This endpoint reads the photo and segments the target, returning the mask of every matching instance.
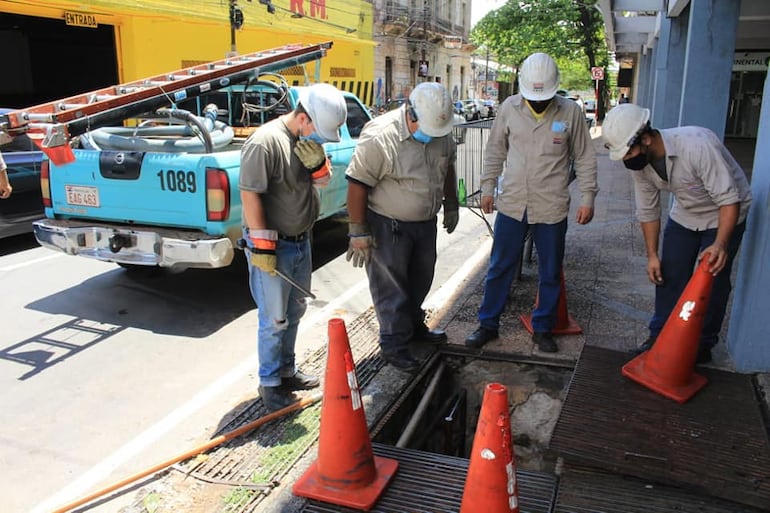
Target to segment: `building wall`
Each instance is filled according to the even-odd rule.
[[[447,2],[432,0],[419,3],[419,8],[408,0],[374,0],[373,40],[376,44],[374,59],[375,84],[380,84],[381,93],[379,100],[383,105],[389,98],[394,99],[407,97],[413,87],[423,81],[439,81],[447,87],[454,99],[469,98],[468,88],[471,78],[470,63],[473,46],[468,43],[468,35],[470,27],[470,3],[461,1]],[[446,48],[441,34],[461,40],[461,48]],[[417,66],[424,59],[429,65],[428,77],[418,77]],[[389,61],[393,64],[389,84],[385,65]],[[374,104],[379,106],[377,97]]]
[[[0,11],[41,17],[65,19],[65,13],[82,13],[91,16],[100,24],[114,25],[118,66],[121,83],[163,73],[202,62],[222,59],[232,50],[228,1],[185,0],[183,12],[179,8],[180,2],[172,0],[90,0],[88,4],[61,0],[50,0],[43,4],[36,0],[0,1]],[[263,4],[242,2],[244,25],[234,33],[237,53],[249,53],[293,43],[312,44],[333,40],[333,48],[321,63],[318,79],[354,92],[361,91],[363,101],[371,104],[373,81],[374,45],[371,38],[372,4],[362,0],[316,2],[325,7],[313,9],[309,0],[277,0],[272,2],[277,12],[270,15]],[[304,72],[312,82],[316,71],[309,64],[304,71],[296,68],[287,78],[300,84],[305,81]],[[305,14],[301,18],[292,17],[301,12]],[[369,98],[363,97],[365,90]]]

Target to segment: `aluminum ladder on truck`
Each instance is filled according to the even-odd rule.
[[[96,128],[121,122],[127,118],[145,113],[163,106],[256,78],[262,73],[278,71],[285,68],[304,64],[324,57],[333,43],[329,41],[307,46],[295,44],[232,57],[98,90],[6,113],[0,115],[0,142],[8,140],[21,133],[26,133],[46,154],[55,164],[60,165],[72,161],[74,157],[69,145],[70,138]]]

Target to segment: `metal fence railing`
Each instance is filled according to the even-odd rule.
[[[455,125],[453,134],[457,145],[456,173],[458,181],[462,179],[465,184],[469,206],[478,206],[480,201],[480,179],[483,163],[484,151],[492,124],[492,119],[479,120],[481,121],[468,122]]]

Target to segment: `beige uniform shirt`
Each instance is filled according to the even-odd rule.
[[[435,217],[442,205],[444,183],[450,165],[454,165],[456,154],[456,145],[451,135],[435,138],[429,144],[422,144],[411,137],[405,118],[405,108],[401,107],[375,118],[366,125],[361,133],[352,159],[345,175],[369,187],[368,206],[374,212],[396,220],[410,222],[430,220]]]
[[[6,165],[2,156],[2,153],[0,153],[0,171],[4,170],[6,169]]]
[[[636,214],[639,222],[651,222],[661,218],[660,190],[666,190],[672,193],[674,201],[669,214],[671,219],[690,230],[714,229],[718,227],[719,207],[740,202],[739,222],[745,221],[752,198],[748,181],[741,167],[712,131],[702,127],[688,126],[660,130],[666,153],[665,163],[668,181],[662,180],[650,164],[640,171],[631,171],[635,182]]]
[[[581,109],[574,101],[556,95],[540,120],[536,120],[523,98],[517,94],[506,99],[501,105],[495,119],[486,145],[481,178],[482,196],[493,196],[497,187],[496,207],[498,211],[521,222],[526,211],[528,223],[556,224],[568,216],[570,202],[569,183],[569,160],[574,159],[581,206],[593,208],[595,197],[598,191],[596,157],[586,121]]]

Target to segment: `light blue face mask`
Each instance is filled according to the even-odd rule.
[[[411,135],[415,138],[414,139],[423,144],[427,144],[431,142],[432,138],[432,137],[422,132],[420,128],[419,128]]]
[[[316,142],[320,144],[324,144],[326,142],[317,132],[313,132],[309,135],[300,137],[301,140],[310,140]]]

